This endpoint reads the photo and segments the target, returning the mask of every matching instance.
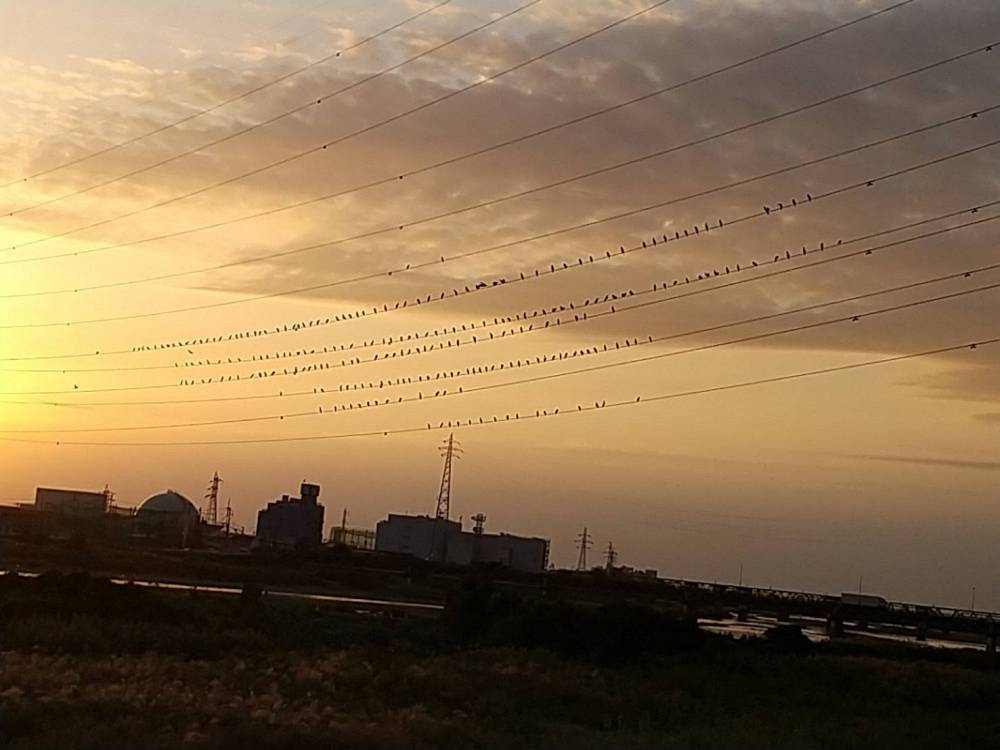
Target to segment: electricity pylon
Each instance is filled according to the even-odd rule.
[[[213,525],[218,525],[218,501],[219,491],[222,481],[217,472],[215,472],[212,480],[206,491],[204,498],[208,501],[206,510],[204,513],[204,519],[206,523]]]
[[[587,527],[584,527],[582,532],[577,537],[577,541],[579,553],[576,570],[581,571],[587,570],[587,552],[593,543],[592,538],[589,536]]]
[[[452,471],[453,459],[461,457],[462,450],[460,444],[454,440],[454,435],[450,434],[448,439],[439,449],[444,459],[444,468],[437,502],[435,518],[447,520],[450,514],[450,503],[452,479]]]

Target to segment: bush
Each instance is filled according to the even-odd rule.
[[[548,601],[526,601],[513,595],[495,592],[490,581],[473,577],[450,597],[446,605],[445,618],[459,638],[472,643],[491,646],[510,646],[546,649],[565,656],[613,664],[635,662],[648,656],[675,653],[700,648],[709,637],[693,620],[686,620],[653,608],[624,602],[593,607]]]

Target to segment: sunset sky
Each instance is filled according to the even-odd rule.
[[[46,0],[0,3],[0,503],[30,500],[37,485],[112,490],[129,507],[170,486],[197,502],[218,470],[238,523],[252,529],[258,507],[307,480],[320,484],[330,527],[348,507],[350,524],[371,527],[388,512],[433,512],[440,472],[438,445],[453,430],[466,451],[456,470],[453,515],[487,514],[487,529],[549,537],[557,566],[575,563],[574,537],[586,525],[596,541],[591,560],[613,539],[622,562],[670,576],[735,582],[789,589],[864,590],[898,599],[965,605],[1000,609],[1000,344],[967,345],[1000,337],[1000,50],[1000,5],[991,0],[622,0],[420,1],[304,0]],[[947,352],[753,386],[747,382],[942,350]]]

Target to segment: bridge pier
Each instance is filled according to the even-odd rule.
[[[987,628],[986,653],[991,656],[995,656],[997,652],[998,638],[998,630],[997,625],[991,621]]]
[[[857,629],[861,631],[867,631],[869,626],[868,620],[863,619],[859,619],[857,622]]]
[[[826,630],[827,636],[831,638],[842,637],[844,632],[843,623],[842,619],[835,615],[831,615],[827,617]]]
[[[922,620],[917,626],[915,639],[921,642],[926,641],[929,627],[927,620]]]
[[[745,608],[740,608],[735,611],[737,622],[747,622],[749,618],[749,611]]]
[[[777,614],[777,618],[778,622],[783,624],[787,624],[791,622],[791,617],[790,612],[788,608],[779,608]]]

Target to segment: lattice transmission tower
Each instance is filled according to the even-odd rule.
[[[606,569],[610,571],[615,567],[618,557],[618,553],[614,546],[612,541],[609,541],[605,554]]]
[[[587,527],[584,527],[582,532],[577,536],[578,552],[578,558],[576,570],[581,571],[587,570],[587,552],[593,544],[592,537],[589,535]]]
[[[447,441],[439,448],[444,461],[444,465],[441,483],[437,501],[435,518],[448,520],[450,515],[450,505],[452,482],[452,474],[453,460],[461,457],[462,449],[459,443],[455,440],[452,432]]]
[[[207,506],[204,512],[204,519],[206,523],[213,525],[218,525],[218,504],[219,492],[222,482],[217,471],[215,472],[211,482],[207,489],[204,497],[207,502]]]

